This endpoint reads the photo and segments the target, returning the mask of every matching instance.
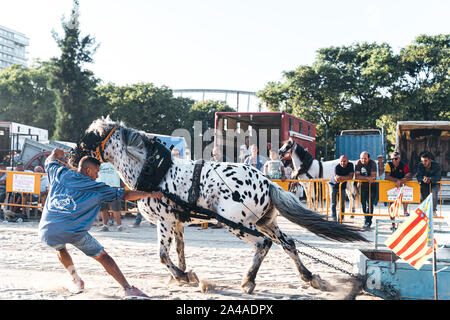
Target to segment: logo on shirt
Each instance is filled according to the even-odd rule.
[[[61,194],[57,195],[51,200],[50,207],[55,210],[64,211],[74,211],[77,207],[75,202],[73,198],[70,195],[66,194]]]

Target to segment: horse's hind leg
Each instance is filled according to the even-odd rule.
[[[250,267],[248,270],[246,275],[242,281],[241,286],[242,290],[246,293],[251,294],[256,286],[255,281],[257,273],[260,267],[262,262],[270,249],[272,244],[272,240],[268,238],[262,237],[257,237],[249,235],[245,235],[242,239],[246,242],[252,244],[256,250]]]
[[[175,228],[175,224],[179,222],[169,222],[165,220],[158,220],[158,239],[159,251],[161,263],[163,263],[168,269],[173,278],[179,282],[183,281],[186,282],[190,282],[199,283],[198,277],[191,271],[187,273],[183,270],[181,268],[185,268],[184,257],[184,251],[180,268],[176,266],[170,259],[169,252],[173,237]]]
[[[296,266],[300,276],[302,280],[308,283],[313,287],[318,289],[327,290],[329,285],[321,279],[318,275],[313,275],[303,264],[298,254],[295,244],[294,240],[289,237],[282,232],[281,231],[273,219],[267,220],[263,219],[257,223],[259,229],[274,240],[274,242],[282,246],[283,250],[289,255],[294,262]]]

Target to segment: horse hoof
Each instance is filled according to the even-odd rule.
[[[179,280],[176,279],[171,275],[170,274],[166,282],[167,285],[176,284],[180,285],[181,284]]]
[[[313,275],[313,277],[310,282],[310,285],[314,288],[324,291],[329,291],[333,289],[333,287],[326,281],[322,279],[321,279],[319,275]]]
[[[200,280],[199,285],[200,288],[202,293],[210,292],[214,290],[215,288],[215,286],[211,283],[208,281],[204,280]]]
[[[170,274],[166,282],[167,285],[176,284],[180,284],[180,281],[176,279],[171,275]]]
[[[254,282],[246,282],[246,283],[241,285],[242,289],[243,292],[248,294],[252,294],[256,285]]]
[[[188,271],[190,272],[187,272],[187,276],[189,284],[190,283],[197,283],[197,284],[199,283],[199,279],[196,274],[192,271]]]

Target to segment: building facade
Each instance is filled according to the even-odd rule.
[[[29,44],[29,39],[24,34],[2,26],[0,26],[0,70],[8,67],[14,64],[20,64],[26,66],[27,64],[26,52],[26,48]]]

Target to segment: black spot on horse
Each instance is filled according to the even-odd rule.
[[[232,197],[233,201],[238,202],[242,202],[241,196],[240,196],[239,192],[235,191],[234,193],[233,191]]]
[[[264,205],[263,204],[265,200],[265,196],[264,193],[260,199],[260,205]]]
[[[233,180],[237,183],[242,186],[244,183],[240,180],[235,177],[233,177],[232,180]]]
[[[255,193],[255,195],[253,199],[254,199],[256,205],[258,205],[258,200],[257,193]]]

